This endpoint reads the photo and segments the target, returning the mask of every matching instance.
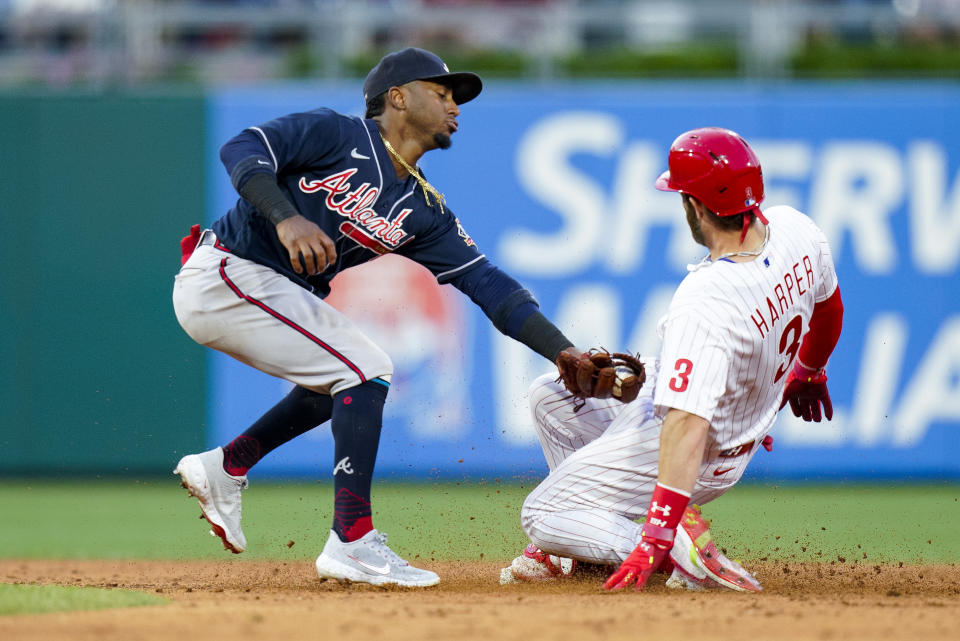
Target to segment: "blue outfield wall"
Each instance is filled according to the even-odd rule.
[[[693,127],[712,125],[734,128],[752,142],[762,161],[767,187],[765,206],[788,203],[810,214],[832,242],[846,309],[844,332],[828,369],[836,416],[831,423],[805,424],[785,413],[774,428],[775,450],[757,454],[746,476],[753,479],[960,478],[960,126],[960,86],[842,84],[757,87],[731,83],[520,85],[490,83],[478,99],[464,106],[452,149],[427,153],[421,165],[483,252],[534,292],[545,311],[578,344],[653,353],[659,348],[655,327],[687,265],[704,254],[690,239],[678,197],[652,188],[674,136]],[[496,333],[482,314],[453,288],[431,286],[429,275],[399,258],[385,257],[336,278],[331,299],[392,355],[397,371],[390,394],[378,465],[380,478],[431,477],[511,478],[547,472],[526,409],[526,385],[553,365]],[[218,90],[208,102],[209,219],[220,216],[236,197],[218,160],[217,148],[238,131],[281,114],[324,106],[360,115],[359,82],[354,85],[281,86]],[[209,444],[225,443],[289,390],[289,385],[212,354],[209,405]],[[331,473],[333,454],[329,428],[322,427],[277,450],[258,467],[260,474],[324,478]]]

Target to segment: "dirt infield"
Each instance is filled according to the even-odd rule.
[[[329,639],[450,640],[487,639],[573,641],[674,638],[678,631],[686,638],[793,640],[931,640],[956,638],[960,614],[960,567],[953,565],[928,566],[851,564],[750,563],[766,589],[759,596],[731,592],[679,593],[665,589],[663,575],[657,575],[644,593],[603,593],[596,578],[567,580],[561,584],[498,586],[500,563],[424,563],[442,576],[441,585],[426,589],[389,589],[317,581],[311,563],[256,562],[40,561],[0,560],[0,582],[129,588],[163,595],[173,602],[164,606],[0,618],[0,638],[9,641],[223,639]]]

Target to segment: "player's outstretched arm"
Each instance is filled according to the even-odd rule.
[[[539,304],[530,292],[517,281],[488,261],[483,260],[472,269],[464,271],[447,281],[472,299],[483,311],[500,332],[522,343],[545,358],[555,363],[562,353],[574,347],[573,343],[548,319],[539,311]]]

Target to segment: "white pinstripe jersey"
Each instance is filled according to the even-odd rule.
[[[769,222],[769,241],[760,255],[752,261],[739,263],[726,260],[711,262],[709,258],[692,267],[678,288],[658,329],[663,339],[654,402],[661,416],[671,407],[693,413],[710,421],[710,450],[706,456],[763,438],[776,418],[785,382],[807,328],[815,303],[828,299],[838,285],[831,252],[823,233],[810,218],[790,207],[779,206],[763,211]]]

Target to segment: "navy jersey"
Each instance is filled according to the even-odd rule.
[[[483,266],[491,267],[447,206],[441,207],[431,195],[429,206],[421,186],[411,175],[400,181],[374,121],[346,116],[328,109],[284,116],[242,132],[222,146],[221,158],[237,190],[255,173],[275,174],[281,190],[301,215],[318,225],[336,244],[337,261],[320,274],[309,276],[297,274],[290,265],[288,252],[277,236],[274,224],[258,213],[252,205],[242,198],[212,227],[222,243],[234,254],[274,269],[323,298],[329,293],[329,281],[339,272],[389,252],[405,256],[428,268],[441,283],[453,282],[457,287],[465,274]]]

